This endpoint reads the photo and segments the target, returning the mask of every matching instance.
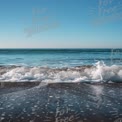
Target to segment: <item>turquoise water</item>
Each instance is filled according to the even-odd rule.
[[[49,83],[50,82],[122,82],[122,49],[0,49],[0,81],[8,82],[12,81],[10,82],[36,81]]]
[[[104,61],[107,65],[116,64],[122,64],[122,49],[0,49],[0,65],[4,65],[4,66],[8,65],[12,65],[29,66],[39,66],[58,67],[69,67],[85,65],[91,65],[97,61]]]

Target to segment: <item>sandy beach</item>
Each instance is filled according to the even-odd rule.
[[[44,85],[37,85],[40,83],[36,82],[28,83],[29,82],[21,83],[12,83],[8,82],[10,83],[5,83],[1,85],[0,92],[0,118],[1,122],[113,122],[120,118],[122,118],[122,105],[121,107],[122,99],[122,84],[97,84],[75,83],[59,83]]]

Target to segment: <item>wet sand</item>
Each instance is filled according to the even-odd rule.
[[[122,84],[118,83],[104,84],[97,84],[75,83],[58,83],[45,85],[41,84],[40,86],[38,82],[24,83],[12,83],[8,82],[10,83],[1,83],[0,94],[0,122],[118,122],[118,120],[122,121]]]

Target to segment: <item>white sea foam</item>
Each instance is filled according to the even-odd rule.
[[[71,68],[67,68],[57,69],[59,68],[53,69],[45,67],[15,67],[8,69],[7,68],[5,72],[0,75],[0,81],[6,81],[17,82],[28,81],[32,82],[37,81],[49,83],[62,82],[111,82],[122,82],[122,66],[116,65],[108,66],[103,63],[105,62],[99,61],[97,63],[93,64],[94,65],[90,67],[88,66],[84,66]]]

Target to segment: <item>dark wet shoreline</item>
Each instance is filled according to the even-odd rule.
[[[39,85],[39,82],[8,82],[1,84],[0,93],[0,114],[1,120],[0,122],[113,122],[120,118],[122,118],[122,83],[109,83],[111,84],[104,83],[100,84],[100,83],[95,84],[85,83],[59,83],[44,85]]]
[[[0,88],[4,88],[17,87],[27,87],[25,86],[32,87],[30,86],[34,87],[32,86],[38,86],[41,82],[36,81],[38,82],[35,81],[33,82],[34,81],[30,82],[26,81],[22,82],[23,81],[19,82],[4,82],[0,81]],[[68,85],[75,85],[73,84],[77,85],[81,84],[80,85],[86,84],[95,85],[110,85],[115,87],[122,86],[122,82],[109,83],[105,82],[106,83],[100,82],[88,82],[84,81],[86,82],[80,82],[82,83],[78,82],[78,83],[73,82],[75,83],[71,82],[67,82],[63,83],[65,82],[54,83],[50,83],[47,85],[57,85],[55,84],[59,85],[63,85],[61,84]]]

